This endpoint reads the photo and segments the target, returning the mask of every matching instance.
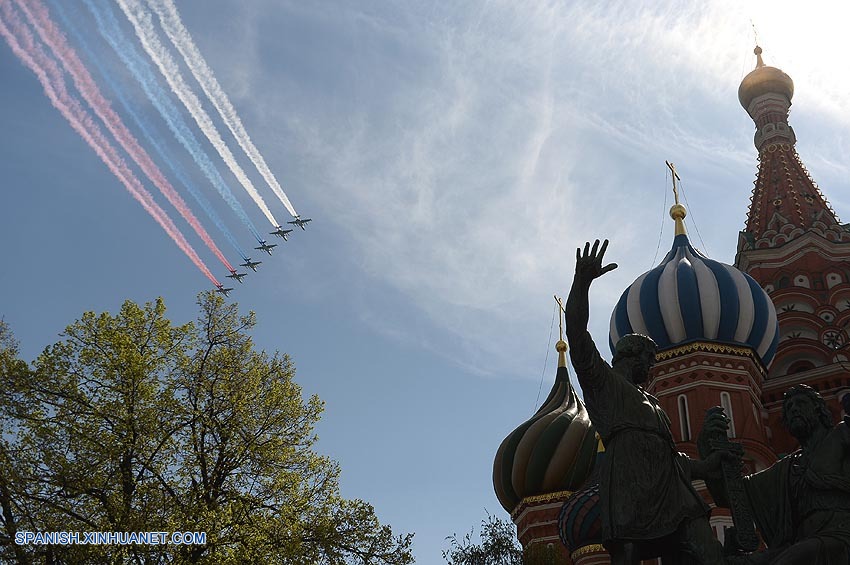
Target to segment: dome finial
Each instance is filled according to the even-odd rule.
[[[675,236],[686,234],[685,226],[683,221],[687,213],[686,209],[679,201],[678,187],[676,183],[681,180],[677,173],[673,164],[668,161],[664,161],[671,170],[675,204],[670,208],[670,216],[675,222]]]
[[[558,353],[558,367],[566,367],[566,358],[567,344],[564,338],[564,331],[563,326],[565,310],[562,299],[555,295],[554,298],[557,304],[559,319],[559,339],[555,346],[556,350]]]
[[[759,46],[757,44],[754,50],[754,53],[757,57],[757,61],[756,68],[758,68],[766,66],[762,58],[762,48]]]

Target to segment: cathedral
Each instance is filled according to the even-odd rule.
[[[782,70],[764,64],[759,46],[755,48],[756,68],[742,79],[738,100],[754,122],[759,165],[744,229],[740,232],[734,267],[708,258],[690,243],[683,222],[687,210],[677,201],[670,212],[676,226],[672,247],[660,264],[637,278],[623,293],[610,318],[610,346],[627,333],[650,335],[659,347],[646,390],[656,397],[669,418],[678,450],[697,459],[696,439],[708,408],[721,405],[730,420],[728,436],[743,446],[745,474],[765,469],[798,447],[781,423],[783,393],[793,384],[804,383],[821,393],[836,420],[844,415],[840,399],[850,392],[850,365],[847,327],[850,322],[850,223],[842,225],[796,153],[796,135],[787,120],[795,85]],[[555,557],[557,563],[584,565],[611,563],[601,541],[598,483],[593,469],[606,452],[572,383],[566,361],[567,343],[556,343],[559,361],[554,386],[540,409],[505,438],[495,456],[493,480],[497,497],[516,525],[518,539],[526,551],[542,550]],[[712,508],[710,523],[719,541],[724,541],[725,529],[733,524],[728,508]],[[693,486],[714,507],[704,483],[696,481]]]

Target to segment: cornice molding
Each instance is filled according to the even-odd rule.
[[[574,561],[583,556],[592,553],[605,552],[607,551],[603,545],[599,544],[591,544],[582,547],[571,553],[570,557]]]
[[[752,349],[748,347],[718,343],[699,341],[689,343],[662,351],[656,354],[656,361],[659,362],[668,360],[683,356],[692,353],[726,354],[739,357],[744,357],[752,359],[763,377],[766,373],[761,361]]]
[[[816,232],[807,230],[804,234],[788,242],[777,247],[739,250],[736,256],[734,267],[746,272],[753,268],[769,269],[773,268],[778,269],[786,267],[806,255],[813,252],[818,253],[827,261],[850,260],[850,242],[840,242],[830,241]]]

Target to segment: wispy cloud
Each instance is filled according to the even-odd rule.
[[[742,7],[732,1],[695,5],[669,3],[638,11],[626,2],[593,6],[544,1],[523,3],[492,1],[459,4],[411,3],[379,13],[368,5],[290,6],[291,26],[333,28],[336,39],[289,59],[259,60],[250,81],[263,98],[264,120],[277,124],[291,142],[278,142],[305,164],[304,186],[322,187],[311,192],[312,206],[347,231],[352,251],[372,281],[411,301],[429,323],[420,327],[373,312],[383,306],[379,299],[363,305],[365,321],[397,337],[411,334],[463,365],[488,372],[537,375],[551,318],[551,293],[569,290],[575,246],[599,236],[613,239],[609,254],[622,267],[601,281],[594,293],[593,332],[601,346],[607,342],[608,316],[621,291],[648,267],[656,248],[665,193],[664,158],[673,159],[684,173],[696,224],[715,258],[731,262],[738,230],[742,227],[756,162],[751,123],[735,99],[739,80],[755,65],[750,17],[754,17],[771,63],[781,66],[798,80],[826,86],[805,101],[809,110],[824,116],[847,115],[848,89],[826,71],[839,50],[803,59],[801,40],[778,29],[806,17],[795,7],[783,21],[765,18],[761,2]],[[263,82],[274,64],[289,78],[283,89]],[[838,154],[829,152],[818,162],[838,175],[844,168]],[[320,82],[304,61],[328,66]],[[673,237],[668,231],[661,243],[662,255]],[[816,70],[791,72],[803,64]]]

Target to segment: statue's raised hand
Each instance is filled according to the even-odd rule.
[[[593,280],[603,275],[608,272],[617,268],[617,263],[612,263],[602,267],[603,257],[609,242],[606,238],[600,247],[600,241],[596,239],[591,249],[589,241],[585,244],[583,252],[577,248],[576,257],[576,279],[588,284]]]

